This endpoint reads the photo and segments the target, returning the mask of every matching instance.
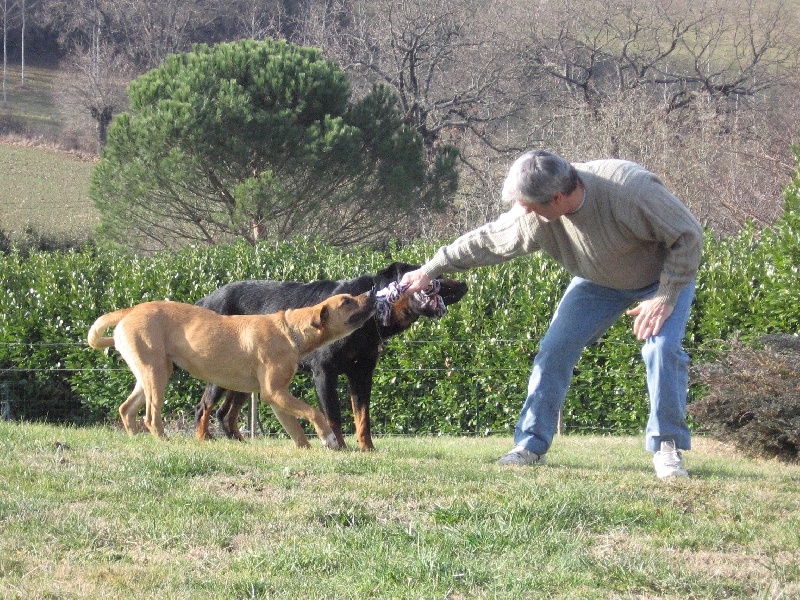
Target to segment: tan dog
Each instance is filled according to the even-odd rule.
[[[163,439],[164,432],[161,414],[166,386],[176,364],[195,377],[231,390],[260,393],[261,399],[272,406],[279,420],[299,448],[310,445],[296,417],[312,421],[318,435],[327,447],[339,448],[336,437],[322,413],[291,395],[288,389],[301,357],[358,329],[375,313],[374,294],[368,292],[357,296],[342,294],[333,296],[314,306],[288,310],[266,315],[224,316],[199,306],[168,301],[149,302],[106,314],[97,319],[89,330],[88,343],[92,348],[101,349],[115,346],[137,379],[134,390],[119,409],[124,426],[131,436],[137,431],[136,414],[145,404],[145,424],[153,435]],[[116,325],[113,337],[102,337],[105,329]]]

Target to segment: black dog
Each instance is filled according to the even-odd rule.
[[[370,432],[369,406],[371,394],[373,373],[379,357],[383,339],[405,331],[421,316],[434,317],[423,308],[416,311],[405,296],[392,305],[389,323],[385,325],[373,318],[351,335],[301,358],[299,369],[312,372],[320,408],[327,418],[340,445],[344,446],[340,405],[337,391],[338,375],[346,375],[350,391],[357,441],[362,450],[374,450]],[[223,286],[196,303],[222,314],[267,314],[290,308],[296,308],[314,305],[335,294],[346,293],[356,295],[373,289],[377,291],[402,278],[403,274],[419,267],[404,263],[393,263],[375,275],[367,274],[351,280],[330,281],[326,280],[309,283],[254,280],[236,282]],[[243,439],[237,425],[241,408],[247,400],[247,395],[227,390],[226,398],[216,414],[227,437]],[[196,437],[201,440],[210,439],[209,420],[212,410],[226,390],[208,384],[202,399],[196,408]],[[450,279],[440,279],[441,289],[439,293],[447,306],[457,302],[466,294],[467,286],[464,282]]]

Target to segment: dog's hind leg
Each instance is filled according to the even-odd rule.
[[[238,392],[228,391],[217,413],[218,419],[227,437],[233,439],[243,441],[244,439],[239,429],[238,423],[242,408],[248,400],[249,394]]]
[[[157,360],[142,369],[144,391],[146,398],[145,424],[152,434],[160,440],[166,440],[163,422],[162,413],[165,397],[166,386],[173,370],[173,364],[170,359],[164,358],[159,365]]]
[[[119,413],[124,427],[127,433],[131,436],[135,435],[139,430],[137,419],[137,415],[140,408],[146,403],[146,399],[143,386],[137,377],[135,386],[132,392],[124,402],[119,407]]]
[[[372,441],[369,411],[369,404],[371,396],[372,386],[372,370],[371,372],[358,374],[358,377],[348,376],[348,380],[350,395],[355,427],[355,434],[360,449],[364,451],[371,451],[375,449]]]
[[[355,396],[351,396],[352,407],[353,411],[356,438],[360,449],[366,451],[373,451],[374,447],[371,436],[371,430],[368,404],[362,402]]]
[[[225,390],[213,384],[208,384],[205,389],[202,397],[195,409],[195,435],[198,440],[203,441],[213,439],[209,429],[209,422],[212,410],[219,400]]]

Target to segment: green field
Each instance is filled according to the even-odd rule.
[[[55,69],[41,66],[26,67],[24,88],[19,65],[8,64],[6,84],[7,103],[3,105],[0,97],[0,131],[10,132],[9,136],[0,138],[0,229],[13,239],[18,238],[28,227],[43,235],[64,239],[85,239],[97,223],[97,215],[88,197],[89,179],[94,162],[76,154],[57,150],[51,147],[63,130],[62,119],[53,90],[57,89]]]
[[[22,73],[19,65],[8,64],[6,75],[6,88],[7,104],[3,105],[0,97],[0,122],[4,120],[24,129],[35,137],[42,135],[54,138],[63,128],[62,118],[58,107],[58,101],[53,92],[57,87],[56,82],[58,71],[52,68],[38,66],[32,67],[26,66],[24,87],[22,83]]]
[[[85,429],[0,422],[0,596],[4,598],[285,598],[300,599],[649,598],[800,598],[800,467],[746,458],[726,446],[700,437],[686,457],[690,480],[658,481],[639,437],[558,437],[544,467],[497,467],[493,461],[511,445],[507,437],[380,437],[374,453],[324,451],[315,439],[312,450],[296,450],[289,440],[261,439],[244,443],[223,440],[201,443],[176,430],[165,444],[147,435],[130,438],[110,428]]]
[[[93,163],[72,154],[48,148],[6,144],[0,138],[0,171],[3,181],[0,185],[0,228],[12,238],[18,237],[28,226],[44,234],[81,239],[85,238],[99,221],[96,212],[88,197],[88,188]]]

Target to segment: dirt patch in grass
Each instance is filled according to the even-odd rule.
[[[767,596],[771,598],[794,597],[799,588],[791,583],[791,589],[776,579],[776,572],[794,568],[798,559],[797,555],[787,552],[752,554],[745,554],[740,551],[724,552],[703,550],[677,549],[665,546],[663,540],[654,537],[638,538],[632,537],[628,532],[618,531],[602,537],[590,551],[590,556],[600,562],[613,563],[621,557],[639,556],[637,563],[641,569],[663,569],[683,578],[696,580],[709,579],[735,581],[748,588],[761,591],[779,590],[780,594]]]

